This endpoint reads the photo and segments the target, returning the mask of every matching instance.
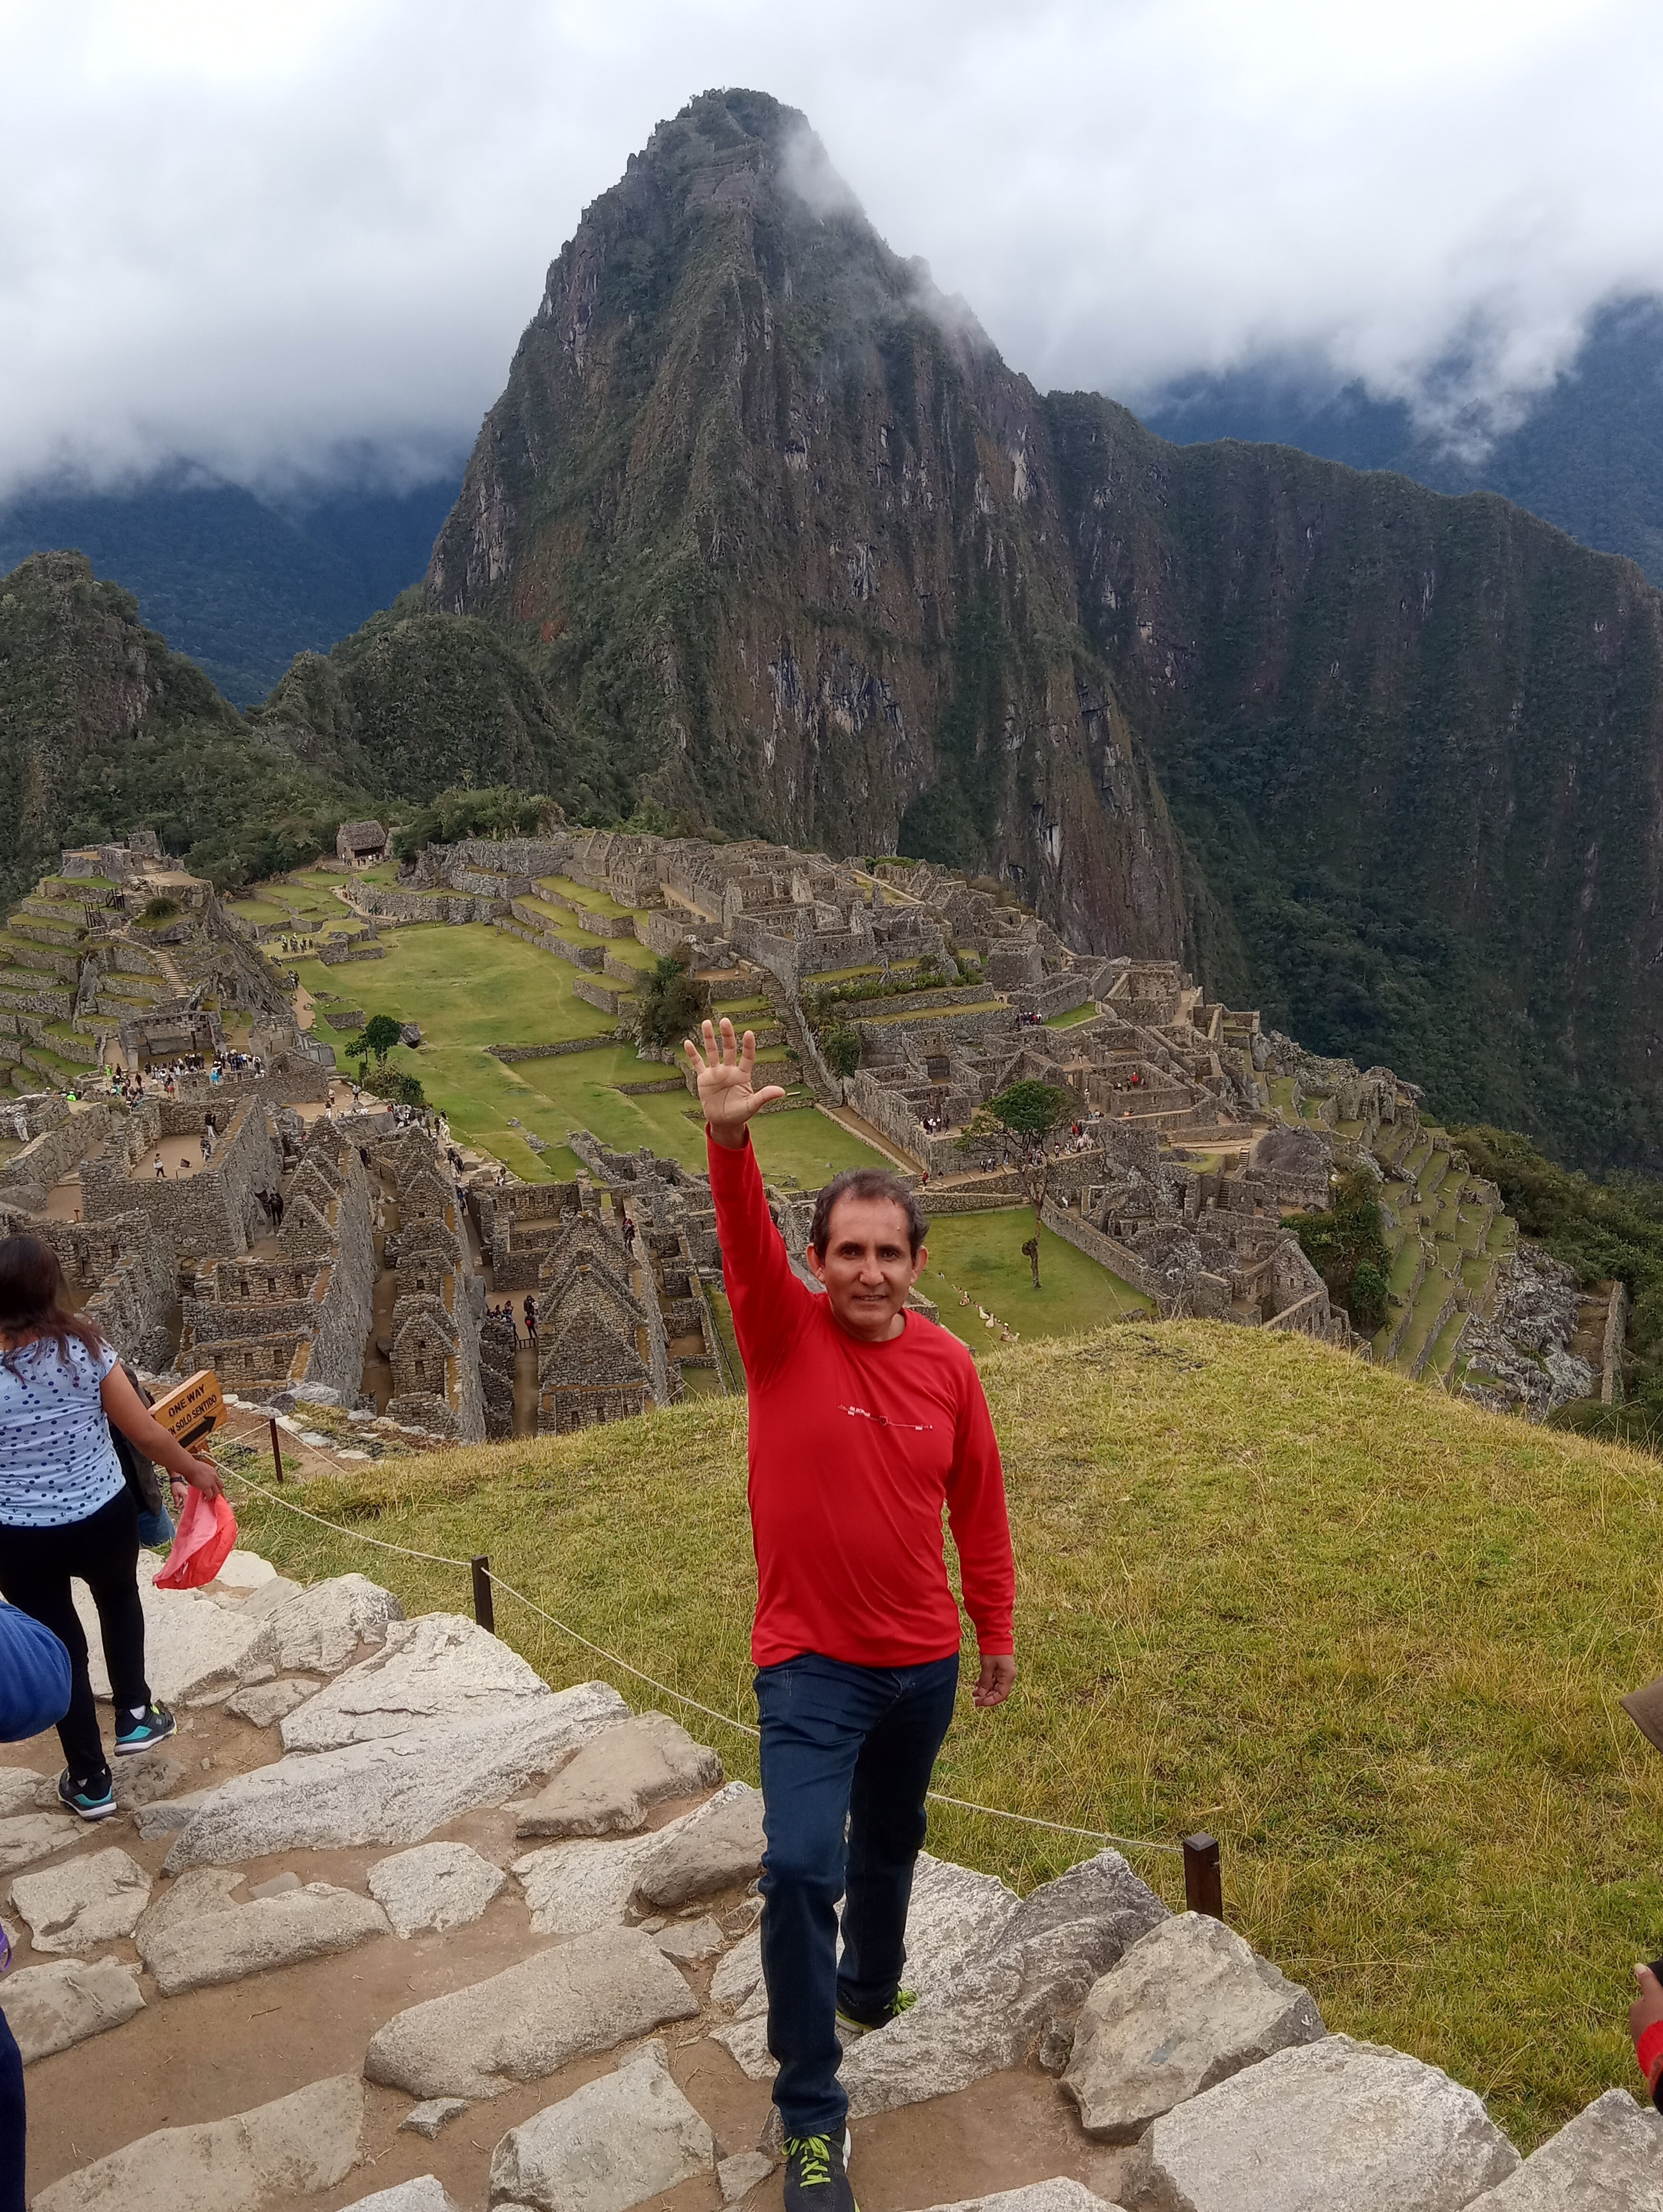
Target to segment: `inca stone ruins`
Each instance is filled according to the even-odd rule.
[[[0,1048],[13,1069],[0,1216],[46,1235],[126,1357],[152,1376],[210,1367],[242,1397],[285,1409],[298,1400],[457,1442],[568,1430],[673,1402],[694,1370],[718,1390],[744,1388],[712,1304],[722,1281],[707,1184],[676,1161],[567,1132],[576,1176],[527,1183],[369,1095],[350,1098],[332,1048],[302,1022],[283,957],[305,932],[328,963],[381,957],[389,933],[432,921],[509,932],[561,963],[575,997],[629,1033],[641,984],[656,957],[685,961],[713,1007],[758,1030],[765,1078],[796,1087],[789,1103],[831,1114],[911,1178],[934,1218],[1039,1203],[1044,1223],[1158,1311],[1305,1333],[1532,1414],[1612,1384],[1622,1317],[1517,1239],[1495,1194],[1421,1115],[1419,1092],[1386,1071],[1318,1060],[1244,1011],[1210,1002],[1175,963],[1081,957],[1007,894],[922,863],[841,863],[753,842],[721,845],[589,831],[428,848],[393,882],[381,823],[342,829],[344,872],[326,917],[250,923],[163,854],[151,837],[71,853],[9,921],[0,988]],[[1328,1206],[1332,1177],[1359,1163],[1378,1176],[1392,1254],[1392,1314],[1370,1345],[1355,1336],[1302,1249],[1289,1217]],[[1025,1079],[1059,1088],[1069,1114],[1042,1166],[975,1130],[987,1102]],[[800,1261],[809,1193],[782,1185],[776,1213]],[[646,1058],[637,1089],[661,1090],[685,1078],[673,1047],[667,1072]],[[497,1048],[504,1063],[605,1039]],[[365,1018],[330,1009],[338,1036]]]

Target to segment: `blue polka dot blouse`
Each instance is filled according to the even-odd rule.
[[[107,1346],[94,1356],[76,1339],[68,1338],[60,1350],[51,1340],[35,1340],[11,1355],[15,1373],[0,1360],[0,1526],[33,1528],[61,1527],[88,1518],[117,1495],[125,1484],[100,1396],[101,1382],[116,1364],[116,1353]]]

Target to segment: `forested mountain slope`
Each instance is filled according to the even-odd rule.
[[[1663,586],[1663,299],[1643,297],[1615,301],[1593,317],[1575,359],[1514,424],[1490,436],[1483,420],[1462,421],[1457,444],[1419,428],[1405,403],[1373,399],[1356,384],[1338,389],[1306,367],[1273,363],[1181,379],[1136,407],[1141,418],[1166,437],[1187,443],[1229,438],[1287,444],[1361,468],[1392,469],[1440,491],[1496,491],[1599,550],[1626,554]]]
[[[0,890],[10,898],[55,864],[63,844],[116,837],[140,825],[156,830],[168,850],[186,856],[192,868],[227,882],[271,872],[318,847],[351,803],[346,784],[311,769],[288,748],[256,737],[200,670],[142,624],[131,594],[95,577],[84,556],[62,552],[29,557],[0,580]]]
[[[1663,600],[1628,562],[1593,555],[1498,497],[1441,498],[1391,474],[1361,474],[1282,448],[1227,443],[1179,449],[1153,437],[1122,410],[1088,394],[1049,402],[1090,635],[1184,831],[1191,922],[1199,968],[1225,995],[1251,1000],[1310,1046],[1411,1071],[1446,1115],[1541,1130],[1561,1156],[1595,1162],[1651,1156],[1660,1132],[1654,1067],[1663,882]]]

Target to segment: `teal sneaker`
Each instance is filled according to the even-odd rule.
[[[58,1784],[58,1795],[60,1803],[83,1820],[95,1822],[111,1817],[118,1810],[107,1772],[101,1782],[75,1783],[66,1767],[60,1775]]]
[[[115,1746],[117,1756],[131,1756],[145,1751],[174,1735],[176,1728],[175,1717],[165,1708],[152,1703],[137,1720],[128,1719],[118,1723]]]
[[[851,2139],[846,2131],[840,2144],[824,2136],[784,2139],[786,2161],[783,2190],[784,2212],[859,2212],[846,2172]]]

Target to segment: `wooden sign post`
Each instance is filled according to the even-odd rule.
[[[155,1403],[150,1409],[155,1419],[186,1449],[193,1449],[227,1419],[227,1411],[217,1377],[212,1370],[200,1370]]]

